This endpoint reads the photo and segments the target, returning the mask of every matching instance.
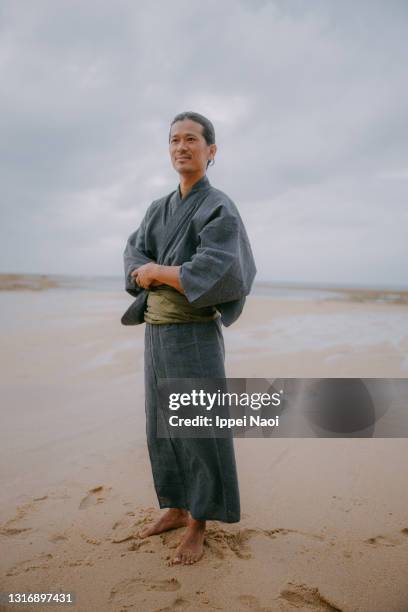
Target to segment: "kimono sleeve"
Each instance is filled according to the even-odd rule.
[[[145,237],[146,219],[146,215],[138,229],[129,236],[123,255],[124,259],[125,285],[126,291],[132,296],[137,297],[143,290],[143,288],[138,286],[130,275],[133,270],[145,264],[153,261],[146,252]]]
[[[193,305],[199,307],[210,306],[241,299],[249,293],[256,271],[252,253],[246,232],[240,217],[228,214],[216,217],[203,227],[199,234],[199,245],[191,260],[182,264],[180,271],[180,281],[188,301]]]

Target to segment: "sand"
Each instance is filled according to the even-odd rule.
[[[240,610],[244,611],[339,610],[346,612],[403,612],[408,610],[408,530],[406,472],[408,441],[404,439],[237,439],[235,443],[241,491],[242,523],[231,525],[209,521],[204,556],[196,566],[167,566],[183,530],[142,540],[137,537],[138,528],[158,516],[144,436],[143,363],[143,326],[125,329],[118,320],[129,301],[125,295],[54,290],[38,292],[2,292],[2,423],[0,443],[1,468],[0,565],[1,591],[74,591],[77,611],[169,611]],[[250,298],[242,319],[225,332],[228,376],[263,377],[407,377],[408,311],[406,305],[324,301],[297,301]]]

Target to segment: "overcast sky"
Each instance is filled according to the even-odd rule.
[[[195,110],[208,116],[215,125],[218,147],[216,165],[208,170],[209,181],[234,199],[247,226],[258,268],[258,279],[317,282],[407,285],[408,260],[408,1],[287,0],[127,1],[3,0],[0,5],[0,96],[1,272],[122,274],[122,252],[128,235],[136,228],[151,201],[173,190],[179,182],[168,158],[168,126],[174,115],[183,110]]]

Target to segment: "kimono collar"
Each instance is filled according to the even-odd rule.
[[[186,199],[187,198],[192,194],[204,189],[211,187],[210,181],[209,180],[205,174],[201,179],[194,184],[189,192],[185,198]],[[177,189],[177,194],[180,201],[182,200],[182,198],[180,190],[180,184]]]

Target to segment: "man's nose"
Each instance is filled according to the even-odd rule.
[[[177,148],[177,152],[181,152],[187,150],[187,144],[185,142],[181,141],[178,144]]]

